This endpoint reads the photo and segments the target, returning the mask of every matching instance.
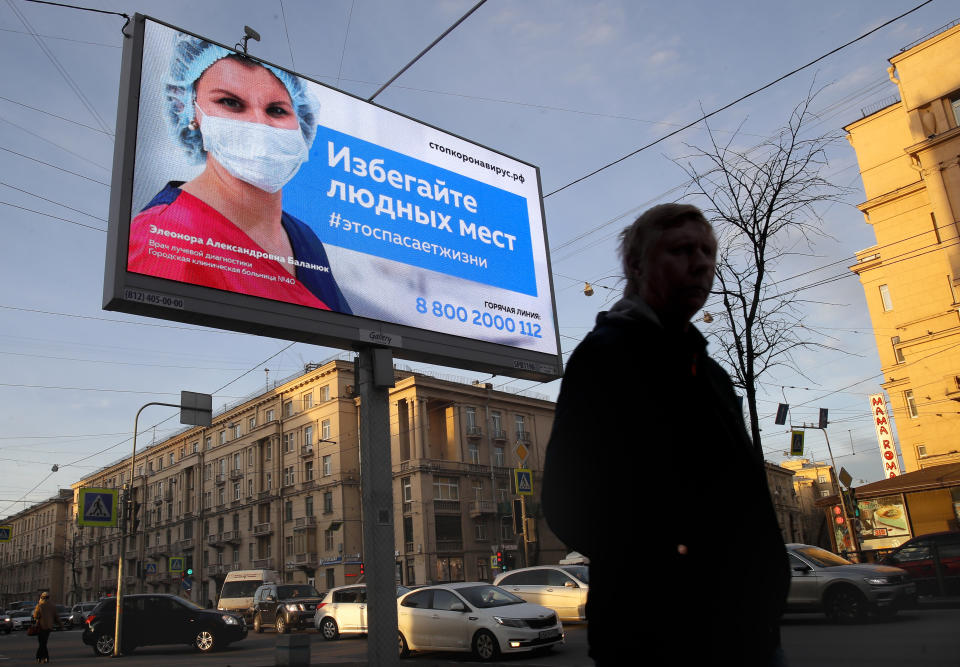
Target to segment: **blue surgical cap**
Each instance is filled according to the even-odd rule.
[[[177,33],[174,39],[173,54],[170,66],[170,76],[166,85],[167,97],[167,111],[175,139],[183,145],[188,157],[199,164],[206,158],[200,130],[191,129],[190,124],[194,119],[195,83],[210,66],[225,57],[236,54],[222,47],[183,33]],[[318,121],[319,104],[307,89],[303,81],[287,72],[263,63],[258,63],[275,75],[288,91],[299,122],[308,150],[315,138]]]

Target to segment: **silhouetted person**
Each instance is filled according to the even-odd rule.
[[[648,210],[621,234],[621,255],[626,283],[624,297],[607,312],[598,314],[596,326],[575,349],[566,367],[545,462],[543,505],[548,523],[560,540],[590,558],[590,588],[587,607],[590,654],[600,667],[638,661],[653,665],[705,665],[722,659],[738,666],[782,664],[778,627],[790,581],[787,557],[767,486],[763,462],[745,430],[741,408],[728,375],[706,353],[706,340],[689,321],[706,303],[714,279],[717,243],[710,224],[695,206],[666,203]]]
[[[49,655],[47,645],[50,633],[55,626],[60,627],[61,623],[55,605],[50,601],[48,592],[44,591],[40,596],[39,601],[32,613],[37,628],[38,648],[35,655],[37,663],[45,663],[49,662]]]

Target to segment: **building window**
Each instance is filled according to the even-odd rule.
[[[458,479],[454,477],[436,477],[433,483],[435,500],[459,500],[459,490]]]
[[[325,402],[330,400],[330,389],[329,385],[324,385],[326,386],[321,387],[319,391],[319,402]]]
[[[477,425],[476,408],[468,405],[465,409],[465,415],[466,425],[468,432],[475,432]]]
[[[233,493],[234,491],[233,500],[241,500],[241,486],[239,482],[235,482],[233,485]]]
[[[330,440],[331,434],[331,421],[328,419],[321,421],[321,438],[324,440]]]
[[[265,445],[265,460],[270,461],[272,457],[272,443],[268,441]]]
[[[333,493],[328,491],[323,493],[323,511],[325,514],[329,514],[333,512]]]
[[[255,416],[248,418],[248,431],[253,431],[256,427],[256,418]]]
[[[498,444],[494,448],[494,465],[500,467],[505,466],[505,453],[503,445]]]
[[[226,440],[226,430],[221,430],[218,434],[218,444],[221,445],[225,444]]]
[[[324,531],[324,551],[329,553],[333,551],[334,547],[334,532],[328,529]],[[329,570],[327,574],[332,574],[333,570]],[[328,580],[332,577],[328,577]]]
[[[272,472],[265,472],[265,490],[269,491],[272,490]]]
[[[284,452],[292,452],[294,448],[294,444],[295,440],[294,433],[284,433],[282,437],[283,439],[283,448]]]
[[[905,359],[902,348],[898,347],[901,340],[899,336],[894,336],[890,338],[896,362],[897,363],[904,363]]]
[[[404,503],[408,503],[412,502],[412,482],[410,477],[406,477],[401,480],[402,500]]]
[[[917,449],[917,454],[919,458],[922,458],[927,456],[927,450],[925,445],[919,445],[915,448]]]
[[[502,416],[501,412],[497,411],[491,411],[490,416],[492,433],[494,437],[504,437],[503,431]]]
[[[304,430],[304,445],[309,446],[313,446],[313,426],[306,426]]]
[[[889,312],[893,310],[892,302],[888,285],[884,284],[879,286],[879,290],[883,308],[884,312]]]
[[[198,453],[199,449],[199,441],[196,441],[191,444],[191,453]]]
[[[951,105],[956,125],[960,126],[960,95],[951,99]]]
[[[314,505],[313,496],[305,496],[305,516],[311,517],[314,516]]]
[[[523,441],[527,440],[528,436],[525,425],[525,415],[515,415],[516,434],[518,440]]]
[[[479,445],[475,440],[471,440],[468,444],[468,452],[470,463],[475,464],[479,464],[480,460]]]
[[[313,396],[312,392],[303,395],[302,400],[302,404],[304,411],[313,407]]]
[[[289,466],[284,469],[284,473],[283,482],[284,486],[294,485],[295,473],[294,466]]]
[[[332,473],[332,459],[331,455],[326,455],[322,457],[322,476],[330,476]]]
[[[266,412],[266,420],[267,422],[271,422],[275,420],[275,413],[274,409],[268,409]]]
[[[312,481],[314,478],[314,461],[306,461],[304,465],[304,475],[305,481]]]
[[[918,418],[918,411],[915,397],[914,396],[913,390],[906,390],[903,394],[909,416],[912,419]]]
[[[827,476],[824,474],[820,474],[818,477],[818,483],[827,483]]]
[[[284,505],[284,517],[286,521],[293,521],[293,501],[286,501]]]
[[[293,412],[293,401],[288,401],[283,404],[283,413],[284,417],[288,417],[292,416]]]

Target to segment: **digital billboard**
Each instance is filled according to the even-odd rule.
[[[561,361],[538,168],[524,162],[139,14],[124,50],[104,297],[104,308],[346,348],[372,344],[392,348],[394,356],[533,379],[553,379],[561,374]]]

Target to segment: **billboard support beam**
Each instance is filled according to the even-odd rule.
[[[364,347],[359,350],[356,382],[360,398],[360,448],[363,556],[367,590],[368,636],[368,664],[388,666],[400,664],[397,649],[397,622],[393,513],[393,491],[390,430],[389,391],[393,384],[392,355],[388,348]]]

